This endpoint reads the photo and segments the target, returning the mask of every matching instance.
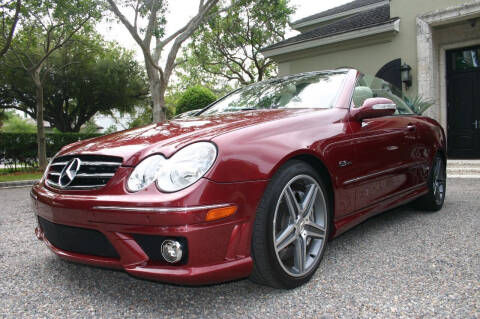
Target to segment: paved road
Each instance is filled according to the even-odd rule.
[[[53,256],[42,243],[36,240],[33,233],[34,219],[28,205],[28,188],[0,190],[0,318],[43,317],[162,318],[279,318],[395,317],[480,318],[480,179],[450,179],[445,209],[437,213],[424,213],[409,207],[403,207],[373,218],[329,243],[323,262],[315,276],[307,285],[292,291],[282,291],[256,285],[246,280],[205,287],[187,287],[168,285],[132,278],[124,273],[79,265],[62,261]]]

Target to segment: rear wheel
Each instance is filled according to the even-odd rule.
[[[446,190],[446,163],[444,159],[441,155],[437,154],[433,161],[428,180],[428,184],[429,192],[425,195],[419,198],[416,202],[416,206],[422,209],[432,211],[436,211],[440,210],[443,206],[445,198]]]
[[[254,260],[254,268],[251,278],[255,282],[279,288],[294,288],[306,282],[312,277],[319,265],[325,250],[329,229],[330,206],[325,186],[317,172],[309,165],[300,161],[291,161],[280,169],[269,184],[257,211],[252,241],[252,256]]]

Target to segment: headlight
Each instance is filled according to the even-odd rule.
[[[128,179],[127,186],[130,191],[136,192],[146,187],[156,180],[157,186],[161,191],[170,192],[174,192],[190,186],[200,179],[210,168],[213,164],[217,155],[217,151],[215,145],[209,142],[198,142],[188,146],[175,153],[171,158],[167,159],[160,155],[151,156],[142,161],[134,170]]]
[[[148,186],[156,180],[159,171],[162,166],[162,164],[166,161],[164,157],[160,155],[154,155],[145,159],[139,164],[135,168],[131,174],[128,180],[127,185],[129,191],[136,192]]]
[[[208,171],[215,161],[217,153],[216,147],[212,143],[206,142],[199,142],[190,145],[182,149],[175,154],[167,161],[168,165],[163,169],[161,170],[157,180],[157,185],[159,189],[168,192],[173,192],[188,187],[197,181]]]

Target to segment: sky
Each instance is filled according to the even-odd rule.
[[[182,27],[190,18],[194,16],[198,7],[198,0],[168,0],[168,7],[166,33],[170,34]],[[103,22],[96,29],[103,35],[106,40],[114,40],[118,42],[124,47],[136,52],[136,58],[142,63],[143,57],[138,46],[132,38],[129,33],[122,24],[114,22]],[[302,18],[352,1],[353,0],[290,0],[290,4],[297,8],[296,12],[291,17],[291,22]],[[286,37],[295,36],[298,32],[294,30],[289,30]],[[128,11],[124,11],[124,14],[129,17]]]

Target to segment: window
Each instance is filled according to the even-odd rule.
[[[480,48],[473,49],[466,49],[459,51],[453,52],[451,56],[451,60],[452,66],[453,71],[462,71],[474,69],[480,69]]]
[[[396,104],[397,108],[395,114],[399,115],[408,114],[415,114],[406,103],[403,98],[401,90],[395,87],[391,84],[379,78],[369,75],[361,75],[357,82],[353,95],[353,103],[355,108],[361,107],[366,99],[370,98],[379,97],[387,98],[391,100]]]
[[[330,72],[320,72],[306,73],[288,77],[261,82],[248,86],[236,91],[215,103],[209,108],[203,111],[201,115],[205,115],[252,110],[286,108],[329,108],[333,107],[345,79],[346,71],[334,71]]]

